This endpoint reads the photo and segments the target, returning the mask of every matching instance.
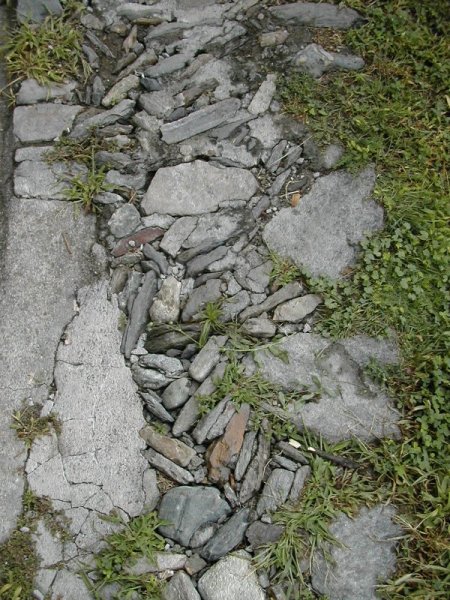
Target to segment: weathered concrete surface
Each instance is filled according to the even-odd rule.
[[[290,414],[293,422],[300,428],[305,427],[315,433],[319,433],[332,442],[350,438],[354,436],[366,440],[372,440],[384,437],[396,437],[400,434],[397,424],[399,417],[387,395],[364,374],[363,368],[372,356],[381,361],[392,363],[395,355],[390,344],[382,341],[371,340],[372,353],[365,351],[367,338],[361,337],[333,342],[318,335],[299,333],[285,338],[280,344],[280,348],[286,350],[289,356],[289,365],[267,353],[257,351],[255,359],[260,366],[263,377],[288,389],[309,390],[316,391],[320,399],[304,404],[300,403],[290,408]]]
[[[331,600],[377,600],[376,585],[385,580],[395,571],[395,550],[396,542],[402,533],[401,527],[393,521],[396,510],[391,506],[378,505],[370,509],[363,508],[353,520],[342,514],[330,525],[330,533],[338,540],[338,545],[327,545],[326,551],[331,556],[327,561],[320,552],[315,555],[312,567],[312,584],[315,590]]]
[[[0,471],[2,478],[0,489],[0,541],[5,539],[14,526],[16,517],[20,513],[23,482],[21,472],[25,459],[24,448],[10,428],[12,411],[19,409],[23,402],[40,402],[46,399],[53,380],[54,358],[58,343],[65,327],[74,315],[75,290],[93,279],[95,267],[89,251],[95,240],[95,222],[93,217],[75,214],[73,206],[64,202],[41,200],[37,201],[21,200],[10,197],[4,209],[7,225],[7,237],[3,257],[3,271],[0,283],[0,385],[2,392],[0,399]]]
[[[383,209],[370,199],[375,182],[375,174],[373,168],[369,167],[355,176],[341,170],[318,179],[309,193],[303,197],[297,207],[282,209],[264,229],[263,238],[268,247],[282,256],[290,259],[298,266],[304,269],[314,276],[341,277],[343,270],[354,263],[358,252],[358,244],[370,233],[380,229],[383,224]]]
[[[71,541],[64,546],[63,559],[84,557],[99,549],[98,545],[103,536],[111,531],[112,526],[100,518],[114,510],[126,518],[140,514],[154,495],[155,482],[149,475],[148,464],[139,452],[146,447],[138,432],[145,424],[140,400],[128,369],[120,352],[120,333],[117,328],[119,312],[115,295],[110,302],[107,297],[108,282],[102,281],[82,289],[78,295],[79,313],[68,326],[57,351],[55,373],[56,396],[51,411],[60,421],[61,433],[36,440],[31,450],[26,467],[29,486],[38,496],[45,496],[51,499],[54,507],[71,519],[70,526]],[[75,599],[77,588],[82,598],[84,585],[78,578],[71,578]],[[62,570],[76,568],[76,559],[72,565]],[[40,581],[46,580],[41,570]],[[43,586],[41,591],[46,594],[48,590]]]

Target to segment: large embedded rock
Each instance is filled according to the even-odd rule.
[[[318,179],[311,190],[295,208],[283,208],[264,229],[263,237],[269,249],[288,259],[314,276],[326,276],[336,279],[342,276],[342,271],[354,263],[358,252],[358,243],[365,239],[366,235],[383,227],[383,209],[370,199],[375,183],[375,171],[370,167],[355,176],[345,171],[339,171]]]
[[[82,106],[48,103],[43,103],[30,106],[18,106],[14,111],[13,119],[14,129],[14,134],[20,142],[25,143],[51,141],[62,134],[66,130],[70,130],[77,114],[82,110]]]
[[[312,566],[312,585],[317,592],[333,600],[377,600],[376,586],[387,579],[395,570],[395,551],[396,541],[402,533],[401,527],[393,521],[396,510],[391,506],[378,505],[370,509],[363,508],[353,520],[341,513],[330,527],[330,533],[337,540],[337,544],[329,545],[325,548],[327,559],[320,552],[315,555]]]
[[[63,8],[59,0],[18,0],[17,7],[17,18],[20,23],[25,23],[30,22],[39,23],[43,22],[46,17],[51,16],[58,16],[62,14]]]
[[[300,428],[305,427],[333,442],[354,437],[368,441],[385,437],[396,437],[400,434],[397,424],[399,417],[386,393],[366,376],[363,369],[371,359],[369,353],[359,351],[360,345],[355,338],[334,342],[314,334],[299,333],[285,338],[279,345],[280,350],[285,350],[290,358],[288,364],[276,357],[257,352],[255,358],[261,369],[261,376],[289,390],[306,390],[315,391],[320,398],[315,401],[289,408],[291,420]],[[385,343],[372,340],[373,356],[379,360],[383,360]],[[387,362],[392,362],[392,355],[387,351]],[[378,344],[378,352],[374,349]]]
[[[200,579],[198,583],[198,588],[203,599],[206,600],[236,600],[238,597],[246,600],[265,600],[265,594],[258,581],[254,566],[250,559],[250,555],[244,552],[240,552],[233,555],[229,556],[222,559],[206,572]]]
[[[346,7],[336,6],[332,4],[324,3],[317,4],[312,2],[300,2],[292,4],[287,4],[270,8],[270,11],[277,17],[283,20],[291,20],[303,25],[315,27],[328,27],[342,29],[347,29],[351,27],[361,19],[360,15],[354,10]]]
[[[348,71],[355,70],[361,70],[365,64],[363,59],[358,56],[350,54],[344,54],[328,51],[318,44],[309,44],[294,57],[294,64],[298,67],[300,71],[308,73],[314,77],[319,78],[326,72],[338,70]]]
[[[219,168],[201,160],[197,160],[192,163],[180,164],[174,167],[168,167],[159,169],[152,181],[142,202],[141,207],[145,214],[159,213],[183,216],[184,215],[197,215],[207,212],[214,212],[224,201],[248,200],[255,194],[258,188],[257,180],[250,172],[237,168]]]

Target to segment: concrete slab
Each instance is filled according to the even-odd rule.
[[[64,329],[75,314],[74,303],[76,289],[93,280],[95,267],[89,250],[95,241],[95,221],[93,217],[75,213],[73,206],[65,202],[43,200],[35,201],[8,198],[4,211],[7,233],[2,260],[3,266],[0,283],[0,387],[2,391],[0,398],[0,470],[2,481],[0,488],[0,542],[7,538],[21,509],[21,496],[23,488],[22,471],[25,459],[25,448],[10,428],[12,412],[20,407],[23,402],[40,402],[47,398],[49,389],[52,384],[55,352]]]

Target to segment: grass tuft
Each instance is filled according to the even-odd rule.
[[[40,416],[41,410],[41,406],[37,405],[27,406],[20,410],[14,412],[12,416],[13,420],[11,428],[15,430],[17,437],[23,441],[28,449],[30,448],[36,438],[48,435],[53,431],[59,432],[60,428],[60,424],[56,416],[51,414],[45,417]]]

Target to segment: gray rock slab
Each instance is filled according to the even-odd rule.
[[[241,291],[231,297],[226,299],[221,306],[221,313],[220,320],[223,322],[228,322],[233,320],[245,309],[251,304],[250,294],[245,290],[241,290]]]
[[[170,384],[164,391],[162,395],[162,401],[165,408],[171,410],[178,408],[184,405],[188,399],[190,394],[191,382],[187,377],[183,377],[176,380]]]
[[[182,314],[182,321],[186,322],[198,317],[208,302],[213,302],[217,300],[221,297],[221,281],[218,279],[210,279],[205,284],[194,289],[190,295]]]
[[[296,281],[292,283],[288,284],[275,292],[262,302],[260,304],[252,306],[244,310],[239,317],[241,321],[258,316],[273,309],[280,304],[298,296],[302,293],[303,289],[302,285]]]
[[[168,477],[180,484],[190,484],[194,482],[194,478],[190,472],[178,465],[161,454],[160,454],[151,448],[149,448],[142,453],[148,461],[150,465],[154,467]]]
[[[175,108],[175,101],[172,95],[166,90],[161,90],[142,94],[139,99],[139,105],[150,115],[160,119],[164,119],[168,117]]]
[[[261,521],[256,521],[247,528],[246,536],[251,546],[255,549],[262,546],[276,542],[280,539],[284,531],[284,525],[265,523]]]
[[[181,216],[188,215],[197,215],[207,212],[214,212],[223,201],[248,200],[258,190],[258,184],[254,176],[246,170],[235,168],[218,168],[204,161],[198,160],[192,163],[180,164],[174,167],[167,167],[159,169],[152,181],[142,202],[141,207],[145,214],[150,214],[154,212]]]
[[[191,448],[179,440],[162,435],[149,425],[148,425],[140,431],[140,435],[148,445],[152,447],[156,451],[163,455],[170,460],[182,467],[186,467],[191,461],[196,454],[195,450]]]
[[[199,528],[207,524],[212,524],[229,514],[231,509],[226,501],[222,498],[218,489],[210,487],[198,486],[194,487],[183,486],[170,489],[162,498],[158,514],[159,519],[169,521],[170,525],[161,526],[159,530],[161,534],[174,540],[185,546],[189,546],[192,537]]]
[[[152,270],[144,275],[142,285],[133,303],[125,332],[123,338],[121,346],[121,350],[124,354],[126,358],[130,357],[132,351],[135,347],[140,336],[144,330],[148,320],[148,312],[154,297],[157,291],[157,276]]]
[[[163,141],[169,144],[177,143],[214,128],[222,125],[226,123],[235,116],[240,107],[240,100],[233,98],[220,101],[215,104],[200,109],[192,113],[187,116],[172,123],[167,123],[161,126],[161,132]]]
[[[220,360],[221,351],[228,339],[228,336],[211,336],[192,362],[189,371],[189,375],[198,382],[203,382]]]
[[[353,26],[357,21],[361,19],[360,15],[354,10],[346,7],[338,6],[326,3],[317,4],[312,2],[299,2],[291,4],[271,7],[269,10],[277,17],[283,20],[292,20],[304,25],[316,27],[328,27],[342,29],[347,29]]]
[[[289,494],[289,501],[293,503],[298,502],[304,487],[311,474],[311,470],[309,466],[303,466],[298,469],[295,474],[294,480]]]
[[[305,72],[316,78],[320,77],[327,72],[339,70],[350,71],[363,69],[365,64],[364,60],[360,57],[355,55],[338,53],[325,50],[322,46],[315,44],[309,44],[303,49],[298,52],[294,58],[294,64],[300,71]]]
[[[263,480],[266,465],[269,459],[270,449],[270,441],[264,430],[258,436],[258,446],[255,454],[248,467],[242,482],[239,497],[241,503],[243,504],[249,500],[260,488]]]
[[[73,96],[74,91],[78,85],[73,81],[61,84],[40,85],[35,79],[27,79],[21,83],[20,88],[16,96],[16,105],[28,105],[40,102],[48,102],[56,99],[62,101],[70,102]]]
[[[282,209],[264,229],[263,238],[268,247],[282,256],[290,259],[298,266],[314,276],[327,276],[336,279],[342,276],[341,272],[354,263],[358,252],[358,245],[367,235],[383,227],[383,209],[370,199],[375,183],[375,174],[373,168],[369,167],[355,176],[342,170],[318,179],[309,193],[304,196],[297,207]]]
[[[291,409],[292,418],[301,429],[303,423],[306,428],[322,435],[331,442],[354,437],[365,440],[371,440],[386,437],[397,437],[399,433],[397,422],[400,418],[387,395],[364,374],[362,368],[367,362],[367,356],[351,356],[343,343],[333,342],[314,334],[297,333],[284,339],[280,344],[280,349],[287,350],[289,357],[289,364],[285,364],[279,358],[258,353],[257,358],[263,377],[288,389],[301,389],[306,387],[316,391],[321,395],[318,401]]]
[[[102,104],[105,108],[109,108],[117,104],[121,101],[125,99],[130,91],[138,88],[140,84],[138,75],[131,74],[121,79],[116,83],[113,86],[104,97],[102,100]]]
[[[192,433],[193,437],[198,444],[202,444],[207,438],[208,433],[212,427],[220,417],[230,403],[229,399],[223,398],[214,408],[204,415],[197,425]],[[197,395],[201,395],[200,393]]]
[[[161,249],[174,258],[176,257],[183,243],[194,229],[197,223],[197,218],[186,216],[178,219],[173,223],[165,234],[160,244]]]
[[[140,452],[146,445],[137,432],[145,425],[141,404],[130,374],[119,351],[120,334],[117,329],[119,312],[115,298],[108,300],[108,286],[106,280],[79,291],[78,300],[81,309],[65,331],[65,341],[59,345],[56,357],[55,377],[56,395],[52,412],[61,422],[61,433],[51,438],[42,438],[32,447],[26,467],[30,488],[39,496],[47,496],[51,499],[68,503],[73,507],[82,507],[86,509],[87,518],[80,528],[74,523],[70,526],[78,547],[88,550],[96,546],[110,525],[103,524],[99,514],[106,514],[115,507],[134,517],[143,510],[146,498],[143,482],[147,464]]]
[[[51,16],[58,16],[62,14],[63,8],[59,0],[18,0],[16,12],[19,23],[23,23],[30,22],[39,23],[43,22],[46,17]]]
[[[164,373],[156,369],[146,368],[134,364],[132,367],[133,379],[138,385],[138,386],[147,390],[158,390],[169,384],[174,378],[169,377]]]
[[[276,332],[276,327],[272,321],[266,317],[256,317],[254,318],[250,318],[245,321],[242,326],[243,332],[253,337],[260,338],[270,338],[274,336]]]
[[[136,561],[131,564],[124,567],[124,571],[128,574],[139,576],[148,573],[160,573],[168,570],[173,571],[177,571],[184,568],[187,557],[183,554],[168,552],[156,552],[151,560],[145,556],[139,557]]]
[[[201,595],[204,600],[235,600],[238,598],[244,598],[247,600],[265,600],[266,596],[258,581],[254,565],[252,564],[250,555],[244,552],[239,552],[234,555],[223,558],[206,572],[200,579],[198,583],[198,588]]]
[[[257,505],[257,511],[258,515],[268,512],[272,512],[284,503],[288,498],[289,494],[294,478],[294,473],[287,470],[277,468],[273,470],[264,486]]]
[[[278,306],[277,307],[274,312],[273,319],[276,322],[291,322],[295,323],[299,322],[314,311],[322,302],[321,296],[313,294],[307,294],[307,295],[297,298],[291,300]]]
[[[95,115],[81,119],[81,115],[72,131],[70,135],[71,138],[78,138],[88,135],[91,129],[113,125],[121,119],[127,119],[133,115],[135,104],[134,100],[125,99],[110,109],[102,111]]]
[[[108,226],[112,234],[117,238],[124,237],[134,232],[140,224],[140,216],[139,212],[133,204],[125,204],[116,210],[108,221]]]
[[[44,161],[34,160],[24,160],[16,167],[14,175],[14,191],[17,196],[25,198],[41,198],[56,199],[60,200],[65,198],[65,192],[70,186],[70,177],[79,176],[83,177],[87,171],[86,166],[75,163],[63,163],[61,162],[50,164]]]
[[[164,600],[201,600],[199,595],[189,575],[183,572],[178,572],[173,576],[165,587],[162,594]]]
[[[276,75],[272,74],[269,74],[259,88],[252,99],[248,107],[248,111],[254,115],[264,114],[269,108],[276,91]]]
[[[172,415],[165,409],[161,402],[161,400],[157,394],[149,390],[146,392],[141,394],[146,406],[150,413],[163,422],[173,423],[174,419]]]
[[[395,507],[378,505],[370,509],[364,508],[352,520],[342,513],[331,525],[330,532],[340,545],[328,545],[326,550],[332,560],[325,560],[320,552],[315,554],[312,565],[312,585],[315,590],[331,599],[360,600],[377,600],[376,587],[387,579],[395,570],[395,549],[397,540],[402,534],[402,528],[392,520],[396,513]]]
[[[200,414],[199,407],[199,403],[197,399],[193,396],[185,403],[177,417],[172,429],[172,434],[177,437],[186,432],[190,430],[194,425],[198,419]]]
[[[234,474],[236,480],[239,481],[242,479],[246,472],[248,466],[251,460],[253,452],[256,448],[257,443],[255,442],[257,435],[256,431],[251,430],[246,433],[244,439],[242,446],[236,466]]]
[[[70,130],[75,118],[82,110],[82,106],[47,103],[41,103],[36,105],[26,106],[19,106],[14,110],[13,119],[14,134],[19,141],[23,143],[32,143],[48,141],[52,141],[66,131]]]
[[[139,365],[151,369],[156,369],[170,378],[176,378],[182,376],[184,373],[184,368],[183,364],[179,359],[161,354],[145,354],[139,358]]]
[[[76,215],[72,206],[63,202],[42,200],[37,203],[19,199],[6,197],[0,215],[0,224],[4,216],[8,225],[8,235],[1,238],[0,289],[0,337],[2,341],[0,352],[0,379],[2,391],[0,402],[0,471],[2,475],[0,490],[0,543],[4,541],[12,530],[22,505],[23,478],[21,474],[26,456],[25,448],[10,427],[12,411],[20,409],[24,398],[39,403],[47,399],[53,378],[54,356],[63,331],[75,314],[74,305],[76,290],[94,279],[94,270],[90,250],[95,240],[95,219],[83,214]],[[64,241],[65,235],[71,249],[70,255]]]
[[[217,560],[230,552],[240,544],[244,538],[245,532],[250,523],[251,515],[251,510],[244,508],[235,513],[225,524],[221,526],[200,552],[201,556],[207,561],[212,562]]]

